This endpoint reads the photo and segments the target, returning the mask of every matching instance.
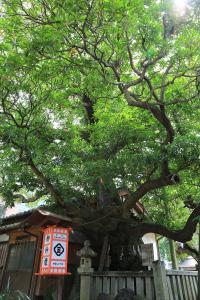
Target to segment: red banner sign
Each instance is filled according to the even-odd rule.
[[[68,254],[69,234],[72,228],[67,228],[51,226],[43,230],[43,241],[40,266],[40,271],[38,275],[69,275],[68,270]]]

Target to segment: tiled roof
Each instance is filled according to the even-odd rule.
[[[23,212],[21,212],[17,214],[5,217],[1,219],[0,228],[0,234],[7,233],[13,230],[18,229],[22,229],[33,226],[36,227],[40,227],[52,225],[56,225],[58,224],[62,226],[69,226],[73,228],[73,230],[71,234],[70,235],[70,242],[78,243],[83,242],[86,238],[84,234],[76,230],[76,225],[72,220],[70,217],[53,213],[43,209],[31,209],[31,210]]]

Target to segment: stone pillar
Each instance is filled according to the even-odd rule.
[[[80,265],[78,269],[78,272],[81,277],[80,288],[80,300],[90,300],[91,298],[91,293],[92,275],[94,271],[94,270],[92,267],[92,258],[96,256],[96,254],[90,247],[90,241],[86,240],[84,243],[84,247],[79,251],[77,253],[78,256],[80,256]]]
[[[169,296],[167,284],[167,279],[166,272],[164,264],[164,262],[158,260],[153,262],[153,271],[155,290],[156,296],[156,300],[169,300]]]

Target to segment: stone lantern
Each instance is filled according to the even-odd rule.
[[[91,241],[87,240],[84,242],[84,246],[81,250],[77,251],[77,256],[81,257],[80,258],[80,265],[78,269],[78,272],[81,277],[80,296],[80,300],[90,300],[91,298],[91,293],[92,275],[94,270],[92,267],[92,258],[96,256],[97,255],[90,247],[90,242]]]
[[[90,242],[91,241],[87,240],[84,242],[84,246],[81,250],[77,251],[77,256],[81,257],[80,258],[80,267],[78,268],[78,272],[93,272],[92,263],[92,258],[96,256],[97,255],[90,247]]]

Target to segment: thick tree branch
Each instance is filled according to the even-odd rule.
[[[27,163],[30,167],[33,172],[41,181],[45,187],[49,192],[51,195],[61,207],[65,207],[64,200],[60,194],[55,188],[50,181],[36,166],[33,161],[31,157],[28,157],[27,162]]]
[[[94,109],[93,105],[94,105],[92,101],[88,95],[84,94],[82,98],[82,101],[84,106],[87,113],[87,117],[88,117],[89,124],[94,124],[95,120],[94,115]]]
[[[198,256],[199,254],[198,250],[192,247],[187,243],[184,243],[183,246],[183,252],[185,249],[185,253],[186,251],[189,255],[193,255],[192,256],[196,261],[198,260]]]
[[[29,197],[27,197],[20,193],[15,193],[13,194],[13,198],[21,201],[21,203],[30,203],[34,202],[38,200],[43,196],[48,195],[48,192],[36,192],[35,194]]]
[[[124,212],[126,213],[132,208],[133,208],[136,203],[145,195],[149,192],[158,188],[164,187],[166,186],[175,184],[179,182],[179,178],[178,175],[174,174],[169,174],[171,175],[165,176],[164,175],[157,179],[151,180],[148,181],[141,185],[135,192],[131,193],[123,205]]]
[[[165,108],[164,105],[160,105],[160,109],[156,108],[152,106],[149,108],[152,113],[157,120],[162,124],[165,129],[167,133],[167,136],[164,142],[166,145],[170,143],[171,144],[174,138],[174,130],[172,125],[170,121],[165,112]]]
[[[194,233],[195,233],[198,222],[198,218],[200,215],[200,206],[198,206],[191,214],[188,219],[183,229],[177,230],[171,230],[162,225],[158,224],[148,223],[143,223],[135,225],[133,225],[132,230],[132,234],[137,235],[135,236],[142,237],[144,234],[149,233],[155,233],[166,237],[173,240],[183,243],[187,242],[191,240]]]
[[[131,106],[133,106],[145,109],[150,111],[152,114],[159,122],[165,129],[167,133],[167,136],[164,142],[164,144],[172,143],[174,136],[174,130],[172,125],[169,119],[166,114],[164,105],[160,104],[160,109],[154,105],[150,104],[146,102],[138,101],[135,100],[127,90],[124,90],[124,93],[128,103]]]

